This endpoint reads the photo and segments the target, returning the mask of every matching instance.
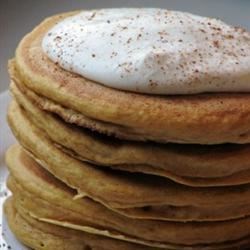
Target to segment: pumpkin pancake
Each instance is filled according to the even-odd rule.
[[[57,249],[68,250],[80,250],[84,249],[101,250],[114,250],[118,247],[122,250],[139,249],[137,250],[163,249],[154,247],[153,248],[123,241],[116,240],[109,238],[86,233],[79,231],[39,221],[31,217],[25,209],[19,207],[18,211],[14,205],[13,198],[9,198],[4,204],[4,208],[8,223],[11,229],[21,242],[32,248],[41,250],[44,249],[52,250]],[[238,241],[232,241],[220,244],[210,245],[202,245],[194,247],[192,246],[185,246],[169,245],[167,249],[172,249],[179,250],[183,249],[188,250],[215,250],[225,249],[230,250],[239,249],[243,249],[248,246],[250,239],[246,238]]]
[[[195,241],[206,241],[217,242],[224,241],[228,238],[232,240],[238,236],[234,233],[230,233],[236,226],[243,230],[238,230],[240,239],[242,235],[247,235],[247,218],[223,222],[199,223],[178,223],[136,220],[127,219],[115,214],[98,204],[86,198],[80,201],[74,201],[73,198],[74,191],[70,189],[54,177],[37,165],[30,157],[23,153],[19,161],[13,161],[14,164],[10,166],[11,176],[8,180],[8,186],[14,194],[14,200],[15,206],[18,210],[23,209],[32,217],[37,219],[37,220],[90,233],[137,243],[168,248],[169,244],[163,243],[169,239],[178,241],[183,238],[178,235],[185,235],[183,247],[190,245],[193,240],[193,235],[195,235]],[[137,234],[139,238],[132,238],[124,232],[121,234],[113,229],[118,227],[121,230],[129,232],[129,234]],[[152,237],[155,241],[144,241],[145,237]],[[10,150],[9,157],[15,157],[14,151]]]
[[[250,198],[250,185],[242,185],[231,187],[220,187],[196,188],[185,186],[157,176],[116,171],[97,167],[93,165],[80,161],[71,157],[60,150],[50,141],[42,131],[31,124],[24,114],[17,111],[14,105],[11,105],[8,114],[9,124],[20,143],[33,154],[36,159],[50,172],[69,186],[78,190],[80,197],[86,195],[110,207],[117,208],[122,208],[141,207],[149,205],[166,205],[185,206],[189,205],[202,206],[225,205],[229,206],[246,204],[246,200]]]
[[[93,123],[91,128],[110,134],[114,134],[120,137],[120,131],[124,132],[122,137],[135,140],[150,140],[164,142],[193,143],[204,144],[214,144],[230,142],[233,143],[250,143],[250,93],[231,93],[203,94],[171,96],[155,96],[122,91],[107,87],[78,75],[64,70],[48,58],[43,51],[41,44],[43,38],[50,28],[63,19],[77,13],[77,12],[58,15],[49,18],[44,21],[22,40],[17,49],[14,63],[18,74],[15,76],[10,72],[12,78],[15,77],[19,78],[21,82],[35,92],[65,107],[83,115],[83,121],[81,116],[78,117],[78,124],[82,123],[86,125],[85,117],[90,118]],[[47,108],[51,110],[56,109],[48,103]],[[104,129],[100,129],[104,123],[109,125]],[[73,120],[77,122],[74,118],[69,115],[68,120]],[[108,131],[111,123],[113,131]]]
[[[244,205],[236,206],[235,205],[229,206],[218,206],[210,207],[204,206],[200,207],[190,206],[169,206],[165,205],[161,206],[151,206],[139,207],[123,209],[112,209],[115,211],[127,217],[138,219],[164,220],[171,221],[176,221],[180,220],[185,221],[213,221],[228,220],[230,216],[234,217],[241,214],[248,214],[249,207],[248,203]]]
[[[250,224],[250,218],[248,217],[238,220],[216,222],[207,223],[203,222],[199,223],[187,223],[181,222],[177,223],[169,222],[164,222],[165,226],[158,229],[158,233],[161,231],[160,235],[153,237],[151,232],[152,241],[147,240],[144,238],[151,237],[145,234],[141,234],[142,230],[137,231],[137,237],[125,234],[124,232],[115,231],[112,227],[113,221],[104,227],[98,224],[99,222],[92,218],[92,223],[88,222],[89,219],[82,216],[62,207],[59,207],[40,199],[18,193],[17,195],[14,194],[16,207],[20,206],[26,209],[32,217],[44,222],[46,222],[86,232],[131,242],[156,247],[166,247],[170,244],[181,244],[189,246],[200,244],[210,244],[221,243],[233,240],[238,240],[246,237],[250,237],[250,232],[249,228]],[[156,226],[156,225],[148,231],[148,235]],[[164,223],[158,222],[159,226]],[[237,232],[235,232],[235,228],[237,228]],[[30,198],[34,199],[33,202]],[[141,227],[143,227],[143,221]],[[125,228],[128,225],[124,225]]]
[[[89,222],[90,218],[83,217],[83,216],[65,208],[56,206],[41,199],[34,197],[31,195],[16,193],[12,196],[14,197],[15,206],[24,208],[29,214],[33,218],[43,222],[45,222],[64,227],[73,229],[96,235],[104,236],[110,238],[124,241],[148,246],[164,248],[170,244],[163,243],[157,241],[160,237],[157,239],[153,239],[153,241],[146,240],[147,236],[141,235],[137,231],[138,237],[126,234],[113,229],[113,221],[108,223],[105,227],[100,225],[98,221],[97,222],[94,214],[91,221],[93,222]],[[34,199],[33,202],[29,200],[30,198]],[[97,219],[99,216],[97,213]],[[103,221],[106,219],[102,219]]]
[[[80,231],[58,226],[51,224],[39,221],[29,216],[26,210],[19,208],[18,211],[14,205],[13,198],[9,198],[4,205],[5,216],[6,215],[8,223],[11,229],[15,234],[19,240],[29,247],[33,249],[44,250],[42,249],[51,250],[59,249],[64,250],[81,250],[85,249],[98,250],[117,250],[117,248],[123,250],[135,250],[133,249],[143,250],[158,249],[131,243],[124,241],[122,241],[87,233]],[[244,241],[248,241],[246,238]]]
[[[107,221],[120,221],[124,224],[129,224],[123,230],[127,228],[129,233],[133,232],[133,228],[129,229],[131,224],[135,227],[136,220],[131,220],[127,218],[124,222],[124,217],[111,212],[101,205],[86,197],[81,199],[73,200],[76,193],[74,190],[68,187],[45,170],[22,150],[18,153],[16,149],[17,146],[14,146],[7,151],[7,159],[9,170],[11,174],[11,178],[8,179],[8,186],[14,194],[18,193],[22,194],[26,193],[44,200],[59,207],[63,207],[81,214],[83,219],[85,216],[84,211],[88,210],[92,213],[99,214],[101,213],[99,220],[102,221],[102,218],[108,217]],[[175,207],[171,209],[165,208],[166,215],[165,220],[174,221],[216,221],[240,218],[250,214],[250,205],[246,205],[246,206],[217,208],[193,207],[188,208],[184,207]],[[145,220],[140,220],[142,224],[144,223],[143,228],[147,228]],[[150,211],[148,208],[148,214],[145,216],[150,216]],[[153,226],[151,221],[147,224],[149,225]],[[162,230],[164,224],[161,223],[161,228]],[[119,210],[113,210],[118,213],[119,213]],[[160,227],[160,224],[155,223]],[[111,215],[113,218],[109,219]],[[10,157],[13,160],[9,160]],[[42,188],[46,186],[46,189]]]
[[[250,144],[242,145],[222,145],[212,146],[192,145],[192,146],[173,144],[162,145],[154,143],[140,143],[117,140],[109,137],[107,138],[98,134],[85,129],[80,129],[77,127],[71,126],[49,112],[45,112],[40,109],[33,103],[41,97],[32,92],[19,84],[12,82],[10,86],[12,93],[17,101],[25,110],[30,120],[33,124],[46,132],[47,134],[61,149],[74,157],[83,161],[87,161],[102,166],[106,166],[132,172],[140,172],[157,175],[169,178],[180,183],[192,186],[212,186],[235,185],[242,184],[250,182]],[[32,100],[28,97],[33,96]]]

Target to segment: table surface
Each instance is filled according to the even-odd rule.
[[[113,7],[159,7],[191,12],[197,14],[205,16],[217,17],[231,24],[244,27],[250,30],[250,0],[178,0],[98,0],[86,0],[82,1],[72,0],[45,0],[41,1],[25,0],[21,1],[15,0],[10,0],[6,1],[0,1],[0,32],[1,36],[0,41],[0,92],[7,89],[8,87],[9,80],[7,72],[7,63],[8,59],[14,56],[14,52],[19,40],[37,24],[46,17],[58,13],[78,9],[104,8]]]

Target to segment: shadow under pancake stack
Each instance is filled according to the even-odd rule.
[[[13,195],[5,202],[5,212],[10,228],[21,242],[34,249],[65,249],[69,250],[86,249],[124,250],[129,249],[195,249],[247,249],[250,245],[250,143],[250,93],[221,93],[194,93],[178,95],[160,95],[116,89],[91,80],[64,68],[46,55],[42,46],[42,39],[55,24],[76,13],[68,13],[47,19],[21,41],[17,49],[15,58],[8,63],[11,80],[10,88],[13,98],[8,111],[8,122],[19,143],[11,147],[5,155],[10,174],[7,183]],[[234,29],[234,37],[238,31],[242,35],[250,52],[250,35],[246,31]],[[97,15],[92,13],[91,20]],[[92,57],[98,57],[97,51]]]

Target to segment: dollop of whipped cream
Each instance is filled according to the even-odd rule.
[[[107,86],[118,89],[144,93],[168,95],[173,94],[190,94],[206,92],[250,92],[250,33],[241,28],[233,27],[217,19],[202,17],[187,13],[160,9],[137,9],[125,8],[123,9],[107,9],[84,11],[63,20],[50,29],[42,40],[42,48],[49,58],[65,69]]]

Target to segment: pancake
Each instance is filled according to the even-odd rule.
[[[79,197],[88,196],[104,204],[109,207],[118,208],[143,207],[149,205],[166,205],[185,206],[189,205],[202,206],[214,206],[215,203],[218,206],[225,205],[229,206],[246,204],[250,196],[250,185],[243,185],[231,187],[205,188],[193,188],[175,183],[164,178],[142,174],[128,173],[100,168],[77,160],[69,156],[54,146],[53,142],[51,142],[41,130],[32,125],[24,115],[16,110],[15,105],[11,105],[8,112],[8,121],[13,132],[21,144],[32,153],[41,164],[46,169],[69,186],[79,191]]]
[[[91,128],[98,129],[104,122],[112,125],[113,131],[109,131],[107,126],[105,133],[114,134],[120,137],[119,130],[124,131],[124,137],[135,140],[150,140],[164,142],[193,143],[204,144],[216,144],[229,142],[234,143],[250,143],[250,94],[237,93],[206,94],[179,96],[155,96],[122,91],[110,88],[89,80],[77,75],[64,70],[47,58],[42,49],[41,42],[46,32],[58,22],[71,15],[75,14],[76,12],[54,16],[45,20],[21,41],[16,52],[15,63],[19,80],[36,93],[48,98],[93,120],[94,124]],[[79,117],[80,123],[85,121]],[[74,119],[72,116],[68,119]]]
[[[224,220],[235,219],[236,217],[240,218],[242,214],[248,215],[249,206],[250,205],[247,204],[238,206],[237,205],[227,206],[216,206],[212,207],[204,206],[200,207],[190,206],[173,206],[169,205],[155,206],[150,206],[121,209],[115,209],[113,210],[127,217],[138,219],[164,220],[171,221],[220,221]]]
[[[117,216],[110,216],[109,213],[102,210],[103,208],[97,205],[97,207],[86,200],[81,202],[72,200],[73,196],[69,197],[73,193],[69,189],[40,167],[30,158],[24,154],[22,159],[24,164],[16,164],[11,166],[11,178],[8,179],[8,186],[14,194],[14,201],[17,208],[23,208],[32,217],[42,221],[95,234],[102,234],[107,236],[149,245],[157,246],[157,243],[145,241],[116,233],[113,228],[118,226],[119,222],[124,224],[119,226],[123,230],[127,230],[130,234],[137,233],[140,238],[151,236],[155,241],[160,240],[166,240],[172,237],[179,241],[183,241],[187,246],[191,237],[192,241],[195,234],[195,241],[201,240],[205,238],[208,242],[210,238],[214,243],[215,240],[222,241],[225,237],[231,240],[238,236],[233,228],[238,227],[238,235],[246,235],[248,231],[247,218],[240,220],[234,220],[226,222],[212,223],[172,223],[168,222],[164,223],[151,221],[145,222],[141,220],[137,222],[132,220],[122,219]],[[82,206],[75,210],[75,202]],[[60,190],[64,191],[63,192],[64,199],[61,199]],[[179,235],[185,235],[184,239]],[[15,178],[19,178],[19,183]],[[48,201],[44,199],[50,197]],[[158,243],[162,247],[165,245]]]
[[[102,166],[108,166],[117,169],[134,172],[140,172],[157,175],[169,178],[180,183],[192,186],[212,186],[235,185],[242,184],[250,182],[250,144],[242,145],[201,146],[191,145],[193,146],[171,144],[165,145],[161,145],[153,143],[136,143],[125,141],[115,140],[111,138],[106,138],[85,129],[70,126],[51,114],[50,112],[45,112],[38,108],[33,102],[41,98],[34,93],[18,83],[18,88],[13,81],[10,86],[11,90],[17,101],[23,108],[34,125],[44,130],[47,134],[62,150],[83,161],[87,161]],[[28,98],[31,97],[32,101]]]
[[[138,237],[134,237],[112,229],[112,221],[104,227],[100,226],[98,220],[92,219],[92,223],[88,222],[87,218],[82,216],[62,207],[59,207],[40,199],[32,196],[26,196],[26,194],[19,193],[14,195],[16,207],[20,206],[26,209],[31,217],[35,218],[41,221],[82,231],[95,234],[145,245],[156,247],[163,247],[167,248],[168,245],[173,244],[181,244],[189,246],[200,244],[210,244],[221,243],[233,240],[238,240],[242,238],[249,237],[250,232],[249,228],[250,224],[250,218],[243,218],[245,219],[213,223],[177,223],[165,222],[165,226],[157,229],[159,233],[161,231],[160,235],[154,237],[150,242],[144,238],[148,237],[140,232],[143,230],[138,230],[137,233]],[[156,226],[150,229],[153,231]],[[235,228],[237,228],[237,232],[235,232]],[[141,227],[145,226],[142,223]],[[33,202],[29,199],[32,198]],[[128,225],[124,225],[125,228]]]
[[[82,218],[86,217],[86,211],[96,214],[100,214],[100,218],[96,221],[102,221],[102,218],[109,218],[105,221],[113,221],[113,225],[117,221],[127,226],[122,228],[129,231],[125,233],[132,233],[135,227],[137,228],[136,220],[131,220],[118,215],[119,210],[113,210],[117,213],[113,213],[103,206],[86,197],[81,199],[75,200],[74,199],[76,192],[51,175],[40,166],[30,157],[23,151],[19,152],[16,150],[17,146],[14,146],[9,149],[6,156],[9,170],[11,174],[11,178],[8,179],[8,186],[12,191],[14,193],[29,193],[35,197],[39,197],[44,200],[59,207],[63,207],[70,210],[81,214]],[[193,207],[173,207],[165,208],[165,220],[172,221],[216,221],[240,218],[250,215],[250,205],[242,206],[238,206],[217,208]],[[148,221],[148,223],[143,220],[139,222],[144,229],[135,229],[138,231],[148,228],[153,228],[155,223],[161,230],[164,228],[164,223],[157,224],[157,222]],[[144,212],[144,217],[150,217],[150,209],[142,209]],[[159,231],[155,229],[152,233]],[[13,160],[9,160],[10,157]],[[17,189],[20,191],[15,191]]]
[[[21,207],[25,209],[31,217],[40,221],[45,222],[56,225],[77,230],[96,235],[104,236],[110,238],[124,241],[143,245],[155,247],[164,248],[168,246],[169,244],[157,242],[158,241],[149,241],[145,240],[143,235],[138,235],[139,237],[128,235],[112,229],[112,224],[111,222],[104,227],[101,226],[94,222],[92,217],[93,223],[89,223],[88,218],[86,219],[80,215],[64,208],[56,206],[38,198],[31,196],[27,196],[26,194],[22,194],[18,193],[13,195],[16,208]],[[30,198],[34,199],[33,202],[29,200]],[[108,226],[111,225],[111,227]]]
[[[36,195],[21,187],[23,184],[20,185],[12,176],[8,181],[8,186],[14,194],[16,207],[22,206],[29,212],[30,216],[37,218],[39,220],[63,226],[94,233],[95,234],[102,234],[111,237],[118,238],[139,243],[157,246],[157,242],[146,242],[142,240],[146,237],[151,237],[155,241],[166,241],[174,237],[176,241],[181,241],[179,235],[185,235],[184,244],[188,244],[190,240],[190,237],[196,236],[196,240],[211,240],[215,242],[215,239],[222,241],[227,237],[234,239],[230,237],[236,237],[236,233],[232,236],[229,230],[237,226],[239,234],[244,221],[248,219],[229,221],[231,222],[207,223],[173,223],[165,222],[165,223],[149,221],[148,222],[122,219],[114,215],[115,216],[110,215],[106,212],[93,206],[82,203],[82,212],[76,212],[74,208],[74,203],[71,199],[71,206],[64,206],[64,200],[61,200],[61,204],[55,204],[51,198],[49,202],[41,198],[42,189],[39,190]],[[136,232],[140,239],[132,238],[124,232],[122,234],[112,229],[121,223],[120,230],[130,232],[130,235]],[[241,234],[246,234],[247,230],[243,227]],[[40,187],[48,187],[50,192],[50,189],[46,184]],[[37,182],[32,185],[37,185],[42,184]],[[34,171],[40,172],[36,168]],[[52,179],[52,184],[54,183]]]
[[[87,249],[98,250],[110,250],[117,249],[117,247],[122,250],[138,249],[139,250],[156,250],[161,248],[153,248],[136,244],[115,240],[105,237],[98,236],[67,228],[58,226],[52,224],[39,221],[29,216],[27,212],[21,208],[17,211],[13,203],[14,203],[12,197],[5,202],[4,207],[5,213],[7,217],[7,220],[11,229],[22,243],[35,249],[43,249],[52,250],[56,249],[69,250]],[[215,250],[225,249],[229,250],[240,249],[244,249],[248,246],[250,241],[249,238],[245,238],[238,241],[232,241],[222,244],[212,245],[208,246],[206,245],[194,247],[170,246],[166,249],[174,249],[178,250],[182,249],[187,250]]]
[[[8,223],[12,231],[14,232],[18,239],[26,245],[34,249],[43,250],[43,249],[50,250],[60,249],[63,250],[116,250],[117,248],[123,250],[132,250],[136,249],[140,250],[159,249],[139,245],[117,240],[111,239],[106,237],[98,236],[71,229],[50,224],[38,221],[28,215],[27,211],[19,208],[19,210],[16,209],[13,203],[13,199],[11,198],[5,202],[4,207],[5,214],[7,218]]]

